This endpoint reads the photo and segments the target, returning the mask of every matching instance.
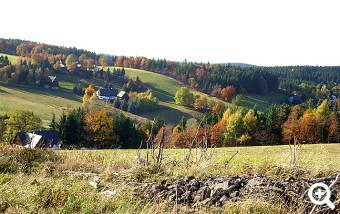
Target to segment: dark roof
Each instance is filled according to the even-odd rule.
[[[16,135],[19,137],[20,141],[20,143],[25,143],[25,144],[29,142],[29,138],[28,133],[22,132],[20,132]]]
[[[108,97],[117,96],[118,92],[118,90],[114,88],[100,88],[99,91],[99,96],[103,96]]]
[[[60,141],[60,136],[58,131],[54,130],[40,130],[33,132],[34,134],[41,135],[43,139],[44,140],[50,142],[52,145],[60,143],[61,139]]]
[[[58,132],[55,130],[40,130],[32,132],[31,133],[42,136],[42,139],[46,144],[47,142],[51,145],[56,145],[60,143],[61,142],[59,132]],[[25,145],[31,141],[30,137],[29,139],[29,134],[26,132],[20,132],[16,135],[18,135],[21,144]]]

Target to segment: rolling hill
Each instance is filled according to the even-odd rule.
[[[1,98],[0,107],[0,113],[5,113],[15,108],[20,109],[24,108],[33,110],[43,119],[44,125],[47,125],[52,116],[52,112],[59,116],[63,111],[81,106],[81,98],[72,94],[72,89],[76,84],[80,84],[84,87],[91,83],[96,87],[100,87],[104,85],[104,81],[98,80],[86,80],[64,75],[58,75],[60,85],[60,89],[54,90],[39,89],[22,86],[9,86],[5,84],[1,84],[0,93]],[[137,69],[125,68],[127,77],[134,79],[138,76],[146,86],[152,90],[159,100],[160,107],[157,111],[142,113],[138,115],[151,120],[157,117],[165,120],[169,124],[173,125],[178,123],[182,117],[191,118],[200,118],[203,114],[192,109],[175,104],[174,99],[177,90],[183,85],[174,79],[158,73]],[[282,96],[276,92],[266,96],[253,96],[251,95],[243,97],[240,103],[240,107],[251,108],[256,105],[260,111],[264,111],[271,103],[278,103]],[[12,63],[15,63],[19,56],[0,54],[0,55],[7,56]],[[208,97],[209,100],[220,101],[217,97]],[[193,94],[206,95],[198,91],[192,90]],[[123,86],[119,83],[114,83],[114,86],[118,88]],[[232,104],[224,102],[227,106],[236,106]]]

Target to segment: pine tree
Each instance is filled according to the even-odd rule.
[[[53,113],[51,121],[49,125],[50,128],[52,129],[56,129],[57,127],[56,118],[54,113]]]

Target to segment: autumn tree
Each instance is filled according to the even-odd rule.
[[[319,141],[321,136],[320,133],[316,118],[312,110],[306,110],[303,115],[300,119],[299,126],[299,140],[301,140],[303,142],[311,143],[315,143]]]
[[[212,145],[219,147],[223,146],[224,140],[224,134],[226,123],[224,120],[220,120],[220,121],[213,125],[210,132],[210,141]]]
[[[237,143],[244,132],[244,126],[241,113],[238,111],[230,115],[226,121],[226,127],[224,135],[227,145],[237,145]]]
[[[194,95],[190,92],[189,88],[183,87],[182,87],[176,92],[175,99],[176,104],[187,106],[191,106],[194,100]]]
[[[299,116],[300,106],[294,106],[291,113],[289,115],[287,120],[282,126],[282,136],[284,141],[287,142],[291,142],[292,140],[297,141],[298,136],[299,132]]]
[[[328,133],[328,142],[340,143],[340,131],[339,120],[336,112],[332,112],[330,115],[330,123]]]
[[[234,86],[230,85],[232,86],[227,86],[227,87],[222,89],[221,94],[222,98],[227,101],[229,102],[233,99],[236,94],[236,90]]]
[[[31,42],[26,42],[19,44],[16,48],[16,52],[18,56],[26,57],[30,57],[31,52],[34,46],[35,45]]]
[[[195,100],[193,106],[196,110],[203,111],[207,109],[208,105],[208,101],[206,96],[202,96],[198,95]]]
[[[214,85],[211,92],[211,95],[217,97],[221,96],[221,92],[222,90],[221,85]]]
[[[71,54],[69,55],[68,55],[65,61],[66,65],[67,68],[69,72],[74,72],[76,68],[76,65],[78,58],[75,54]]]
[[[223,103],[219,101],[215,102],[214,101],[211,107],[212,112],[216,113],[220,113],[220,112],[224,111],[225,107],[224,103]]]
[[[315,113],[316,120],[319,125],[320,129],[319,130],[321,133],[321,142],[324,142],[325,137],[326,129],[329,123],[329,117],[330,111],[328,106],[328,102],[326,98],[315,110],[314,115]]]
[[[98,64],[101,66],[108,66],[109,64],[109,56],[107,55],[100,55],[99,59],[98,60]]]
[[[85,119],[85,124],[86,128],[90,134],[88,140],[89,142],[93,142],[96,148],[109,148],[113,146],[115,141],[116,141],[116,137],[113,132],[113,124],[108,112],[104,110],[101,110],[97,111],[91,111],[86,114]]]
[[[244,115],[243,120],[245,127],[246,131],[249,133],[251,133],[255,131],[257,122],[257,119],[253,110],[250,110]]]
[[[91,98],[95,93],[95,89],[94,89],[92,84],[90,84],[85,90],[85,92],[83,96],[83,108],[86,109],[87,109]]]
[[[89,58],[85,55],[87,54],[81,54],[78,59],[79,62],[84,68],[86,64],[86,60]]]

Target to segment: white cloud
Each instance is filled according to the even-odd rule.
[[[262,65],[310,64],[315,65],[339,65],[340,35],[338,24],[340,17],[338,1],[292,0],[235,0],[231,1],[215,0],[206,1],[162,0],[123,0],[117,1],[101,0],[91,1],[87,0],[79,1],[62,0],[54,1],[40,1],[36,0],[28,1],[11,0],[2,2],[1,25],[0,37],[26,39],[53,44],[78,47],[98,52],[120,55],[141,55],[149,57],[185,60],[220,62],[241,62]]]

